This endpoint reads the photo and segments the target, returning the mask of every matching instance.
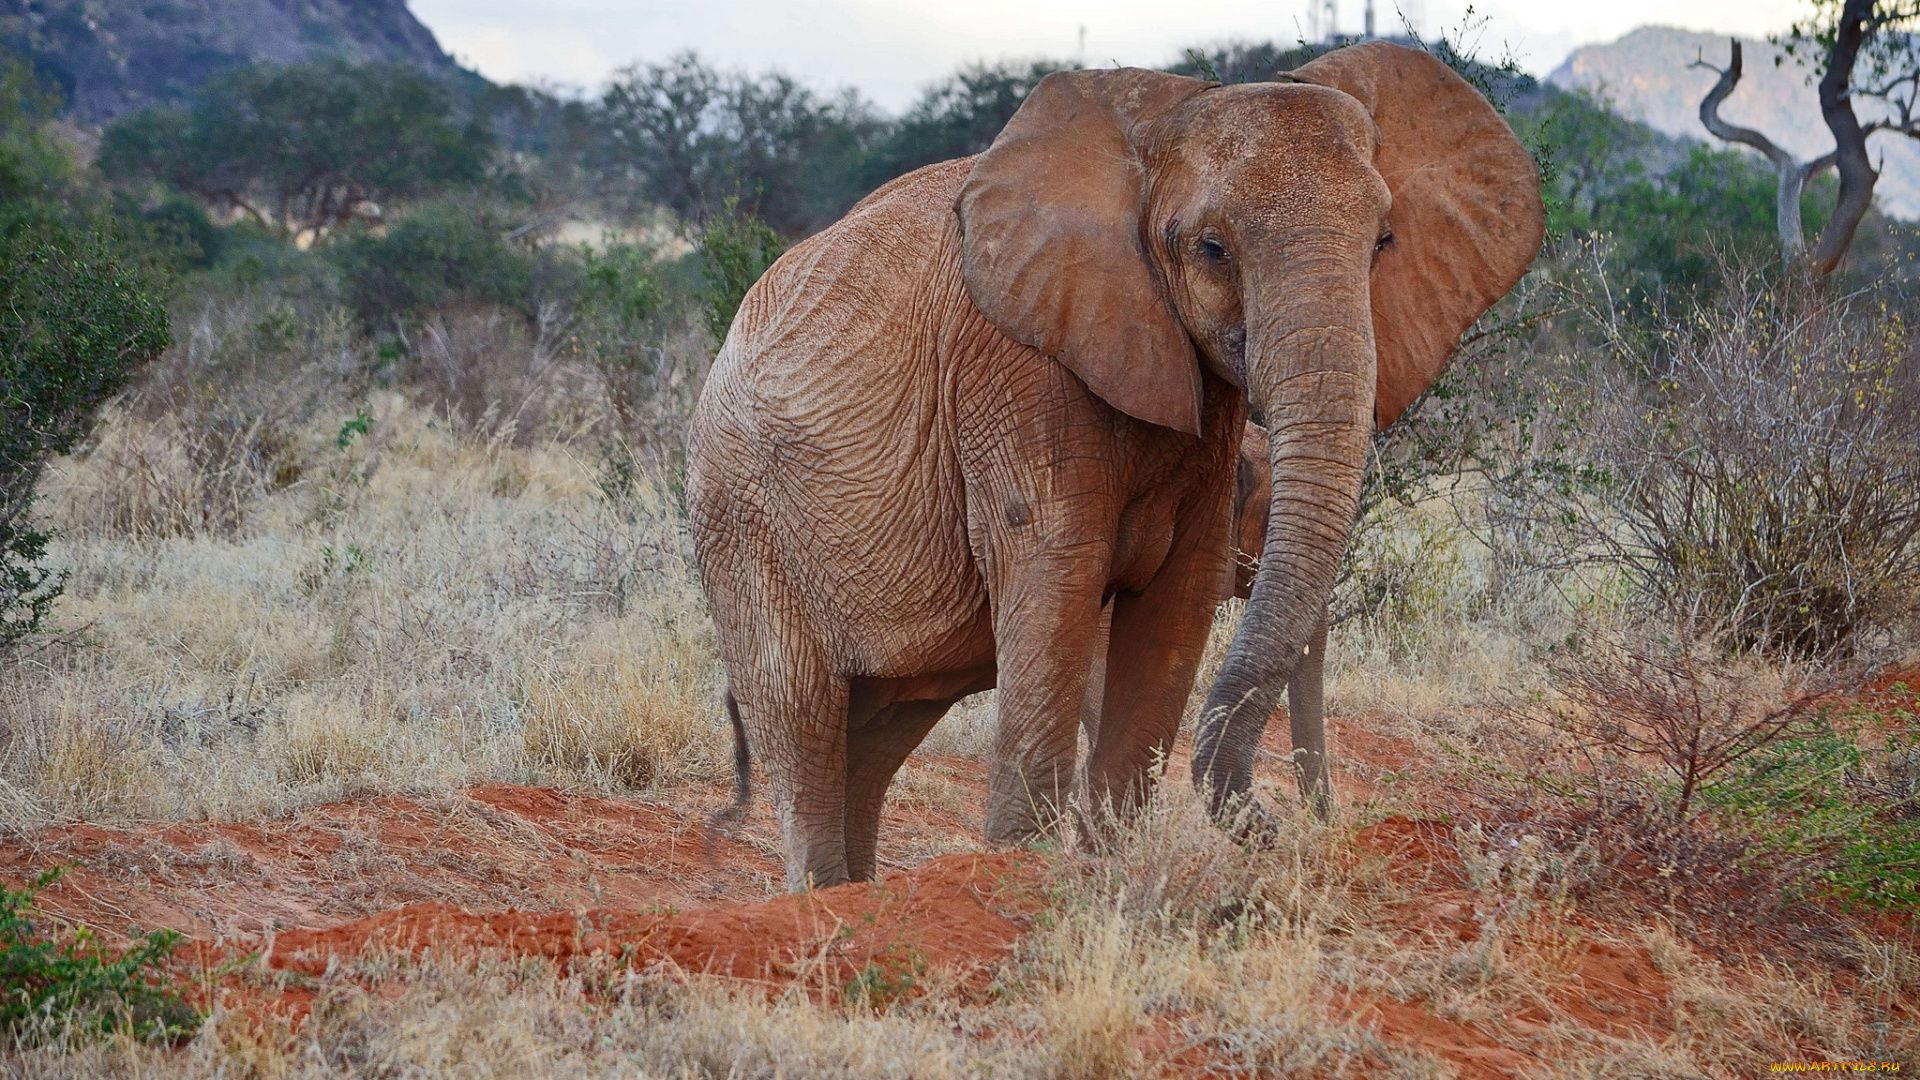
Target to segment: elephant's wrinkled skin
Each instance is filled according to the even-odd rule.
[[[1225,582],[1236,452],[1251,403],[1271,431],[1268,525],[1244,620],[1196,731],[1194,777],[1224,815],[1248,792],[1259,731],[1313,638],[1351,521],[1370,428],[1390,421],[1431,381],[1467,326],[1518,280],[1539,244],[1543,217],[1532,159],[1472,87],[1423,52],[1372,42],[1330,53],[1293,73],[1294,82],[1226,86],[1136,69],[1055,73],[1042,82],[986,153],[902,176],[782,258],[746,297],[694,414],[688,484],[696,550],[742,727],[769,774],[794,889],[872,876],[878,814],[889,778],[955,699],[997,684],[1000,696],[986,834],[996,844],[1024,839],[1060,809],[1075,767],[1076,733],[1104,601],[1113,603],[1104,702],[1086,776],[1092,798],[1125,805],[1141,796],[1151,758],[1171,744]],[[1308,755],[1302,782],[1321,791],[1323,759]]]

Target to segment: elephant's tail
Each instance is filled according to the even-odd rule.
[[[744,818],[752,797],[750,751],[736,698],[729,687],[725,695],[725,704],[731,725],[734,742],[735,798],[732,804],[715,813],[709,824],[709,846],[711,846],[712,832],[722,826],[735,824]]]

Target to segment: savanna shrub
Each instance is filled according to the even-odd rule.
[[[698,241],[707,288],[705,321],[716,345],[724,342],[730,327],[748,290],[784,251],[787,246],[775,231],[752,214],[741,210],[736,199],[728,198],[722,211],[708,220]]]
[[[1762,274],[1728,268],[1720,285],[1653,333],[1621,332],[1611,309],[1585,312],[1608,340],[1552,372],[1551,405],[1542,415],[1551,442],[1574,450],[1575,471],[1530,466],[1496,479],[1497,508],[1556,565],[1598,567],[1640,608],[1722,636],[1730,649],[1804,658],[1857,652],[1865,635],[1897,633],[1920,609],[1920,369],[1898,300],[1889,288],[1852,293],[1777,267]]]
[[[0,222],[0,648],[40,629],[63,585],[64,576],[41,565],[48,536],[32,527],[29,516],[35,486],[51,456],[70,452],[88,435],[99,407],[124,387],[134,371],[164,351],[170,343],[168,313],[104,232],[44,218]]]
[[[31,885],[18,891],[0,887],[0,1031],[24,1042],[51,1035],[126,1031],[145,1039],[177,1039],[193,1031],[201,1017],[181,1000],[160,967],[184,939],[175,931],[154,931],[117,956],[107,950],[84,926],[58,941],[42,935],[33,920],[35,894],[60,878],[58,870],[41,874]]]
[[[577,304],[578,339],[605,383],[608,401],[623,432],[634,432],[640,425],[640,416],[655,394],[666,356],[660,342],[667,295],[655,267],[655,252],[646,246],[615,243],[602,252],[584,251],[585,282]]]
[[[1595,503],[1619,525],[1592,529],[1644,590],[1669,606],[1730,627],[1734,645],[1807,656],[1851,649],[1861,632],[1894,626],[1912,614],[1920,594],[1920,371],[1903,318],[1883,294],[1838,296],[1818,282],[1741,275],[1729,282],[1721,299],[1667,332],[1669,360],[1620,373],[1608,386],[1614,406],[1599,412],[1594,451],[1607,475]]]
[[[1437,628],[1459,622],[1477,593],[1467,569],[1463,547],[1466,536],[1442,516],[1405,510],[1391,521],[1377,520],[1358,532],[1342,566],[1345,574],[1331,602],[1329,616],[1334,625],[1357,619],[1380,632],[1399,659],[1416,651],[1420,643]]]
[[[428,203],[396,221],[383,236],[361,231],[330,244],[326,254],[340,273],[346,302],[370,332],[386,331],[428,312],[469,305],[524,306],[536,282],[537,257],[529,248],[511,241],[507,224],[489,209],[459,199]]]

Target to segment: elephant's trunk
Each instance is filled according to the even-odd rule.
[[[1218,820],[1265,821],[1265,813],[1251,802],[1252,767],[1263,729],[1307,648],[1320,646],[1314,639],[1350,529],[1366,459],[1375,395],[1375,357],[1365,274],[1327,275],[1303,288],[1297,278],[1287,291],[1298,303],[1248,304],[1247,381],[1253,404],[1264,412],[1271,437],[1272,492],[1265,543],[1240,629],[1202,710],[1194,743],[1193,777]],[[1323,731],[1295,732],[1295,754],[1304,795],[1324,814],[1327,796]]]

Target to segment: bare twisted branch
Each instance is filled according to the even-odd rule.
[[[1805,163],[1799,162],[1791,153],[1757,130],[1732,124],[1719,115],[1720,106],[1737,88],[1743,73],[1743,49],[1739,39],[1731,39],[1729,66],[1723,70],[1699,59],[1687,66],[1718,72],[1719,79],[1700,104],[1699,113],[1702,122],[1709,132],[1723,140],[1752,147],[1765,156],[1774,167],[1777,178],[1776,205],[1776,225],[1783,254],[1790,260],[1799,258],[1806,249],[1800,209],[1801,192],[1808,180],[1836,163],[1838,151],[1828,153]]]
[[[1743,73],[1743,55],[1742,42],[1732,38],[1730,64],[1723,70],[1699,59],[1688,65],[1689,69],[1700,68],[1717,72],[1720,78],[1699,105],[1699,114],[1702,122],[1709,132],[1723,140],[1750,146],[1762,153],[1778,169],[1799,165],[1792,155],[1761,132],[1727,122],[1719,114],[1719,107],[1737,88]]]

